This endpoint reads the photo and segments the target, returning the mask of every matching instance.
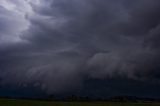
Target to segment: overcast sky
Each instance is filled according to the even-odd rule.
[[[160,87],[160,0],[0,0],[0,87],[7,87],[15,89],[22,88],[38,88],[42,91],[48,94],[62,94],[68,92],[80,91],[82,94],[91,91],[90,94],[96,91],[97,95],[104,91],[106,95],[133,95],[132,94],[138,95],[140,91],[144,96],[154,96],[154,94],[160,95],[156,93]],[[146,91],[142,92],[145,88]]]

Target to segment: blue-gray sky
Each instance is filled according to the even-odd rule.
[[[42,91],[48,94],[60,94],[77,91],[78,90],[83,94],[83,89],[90,91],[99,91],[106,92],[109,88],[108,95],[116,95],[115,91],[116,89],[117,95],[131,95],[132,93],[137,94],[144,89],[152,92],[150,93],[145,92],[141,95],[148,96],[153,96],[158,91],[151,87],[154,86],[160,87],[160,17],[160,0],[33,0],[1,0],[0,3],[0,87],[10,87],[14,89],[30,87],[28,88],[38,88]],[[93,87],[94,83],[99,88]]]

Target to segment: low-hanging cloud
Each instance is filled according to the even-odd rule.
[[[160,60],[159,62],[160,54],[159,48],[160,46],[159,42],[160,26],[160,4],[159,0],[152,0],[154,1],[146,0],[93,0],[37,0],[37,2],[33,2],[29,0],[7,0],[6,4],[0,5],[0,73],[1,85],[11,85],[22,86],[30,83],[33,86],[38,86],[49,93],[59,93],[83,86],[83,82],[86,77],[92,79],[103,79],[112,78],[120,76],[130,79],[139,80],[159,80],[159,69]],[[21,3],[22,7],[17,8]]]

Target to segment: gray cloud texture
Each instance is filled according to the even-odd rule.
[[[35,2],[27,0],[6,0],[2,0],[0,7],[0,79],[1,85],[23,86],[29,84],[33,86],[37,86],[49,93],[62,92],[81,87],[86,77],[92,79],[105,79],[119,77],[143,81],[151,80],[155,80],[159,81],[160,77],[159,68],[160,70],[160,42],[160,1],[158,0],[82,0],[35,0]]]

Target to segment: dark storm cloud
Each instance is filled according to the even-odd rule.
[[[92,79],[104,79],[113,78],[121,76],[130,79],[145,81],[150,80],[159,80],[160,73],[159,72],[160,66],[159,45],[160,12],[159,10],[160,4],[159,0],[152,0],[154,1],[146,0],[93,0],[40,0],[40,3],[36,4],[31,2],[30,5],[33,10],[31,15],[25,14],[21,22],[17,19],[17,14],[9,10],[5,10],[5,8],[0,8],[0,24],[0,38],[4,37],[4,34],[12,40],[1,39],[0,52],[0,77],[2,85],[27,86],[28,84],[33,86],[40,87],[50,93],[67,91],[70,89],[75,89],[82,86],[86,77]],[[23,25],[25,30],[17,29],[23,27],[18,23],[20,22],[26,23]],[[18,37],[19,41],[13,42],[12,39]],[[14,19],[9,19],[13,14]],[[2,18],[7,17],[9,18]]]

